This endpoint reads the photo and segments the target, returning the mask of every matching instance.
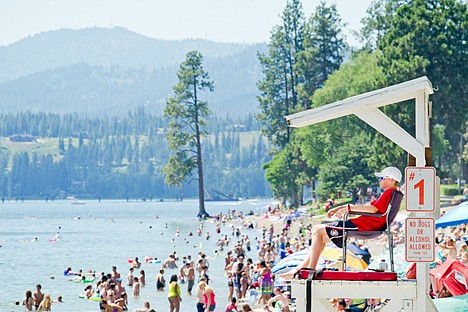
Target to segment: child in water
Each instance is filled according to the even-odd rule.
[[[136,299],[137,298],[140,296],[140,285],[138,277],[134,277],[133,288],[133,295]]]

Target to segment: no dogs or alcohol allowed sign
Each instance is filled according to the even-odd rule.
[[[405,253],[407,262],[433,262],[435,258],[435,233],[434,218],[407,218],[406,220]]]

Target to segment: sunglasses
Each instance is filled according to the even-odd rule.
[[[377,180],[382,181],[388,178],[389,177],[379,177],[379,179]]]

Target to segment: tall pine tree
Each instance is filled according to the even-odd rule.
[[[166,176],[166,182],[172,186],[181,187],[183,182],[188,180],[191,176],[193,171],[197,169],[198,190],[199,202],[199,217],[208,215],[205,208],[202,152],[201,145],[201,138],[207,134],[205,129],[206,123],[206,117],[210,114],[207,101],[202,100],[205,91],[212,92],[214,88],[213,82],[209,80],[208,73],[203,70],[203,58],[202,54],[196,51],[192,51],[186,55],[186,59],[181,65],[177,74],[179,82],[173,88],[174,92],[174,96],[168,99],[164,114],[170,121],[167,136],[169,143],[169,147],[173,153],[164,169]]]
[[[288,3],[282,15],[282,23],[273,29],[271,35],[268,52],[264,54],[259,54],[259,58],[264,76],[263,80],[258,82],[258,87],[261,93],[258,99],[261,112],[256,117],[261,123],[262,127],[262,131],[275,147],[281,149],[290,141],[290,129],[283,117],[293,112],[296,109],[298,101],[298,95],[297,88],[301,80],[297,74],[295,68],[297,61],[297,54],[303,50],[304,32],[304,28],[305,20],[301,2],[298,0],[288,1]]]

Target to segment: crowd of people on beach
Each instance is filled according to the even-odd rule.
[[[162,260],[157,258],[145,257],[141,262],[137,257],[128,261],[130,265],[125,277],[113,265],[109,273],[79,270],[75,272],[69,267],[63,272],[69,280],[88,284],[80,295],[83,298],[96,301],[100,311],[110,311],[117,312],[130,310],[128,306],[128,296],[139,298],[141,289],[147,283],[145,271],[142,267],[148,263],[161,263],[159,272],[155,278],[156,291],[167,292],[170,312],[181,310],[182,296],[195,296],[197,303],[195,308],[199,311],[289,311],[291,302],[285,283],[277,283],[275,288],[275,277],[271,269],[280,259],[310,247],[312,226],[304,223],[297,210],[282,209],[271,207],[263,214],[248,218],[240,212],[232,211],[214,216],[215,229],[213,234],[209,234],[205,229],[204,221],[200,222],[196,235],[208,240],[214,237],[217,250],[212,257],[224,257],[224,271],[226,278],[226,289],[214,289],[211,284],[209,256],[201,251],[193,259],[190,254],[179,258],[175,251]],[[463,239],[468,235],[466,223],[439,232],[436,239],[440,264],[449,257],[456,259],[466,266],[468,262],[468,246]],[[60,296],[54,302],[50,295],[41,293],[41,285],[37,285],[35,292],[27,291],[21,303],[28,310],[51,311],[52,303],[63,302]],[[338,311],[345,310],[351,306],[372,306],[376,308],[383,303],[377,299],[330,298],[330,302]],[[395,221],[391,228],[396,244],[404,243],[404,230],[402,221]],[[143,306],[132,310],[138,312],[157,311],[148,301],[143,301]],[[216,292],[227,292],[227,302],[218,302]],[[244,229],[257,229],[258,236],[251,239]],[[282,222],[268,223],[263,221],[261,226],[257,225],[261,219],[282,220]],[[376,244],[386,245],[384,235]],[[168,269],[175,273],[166,278],[165,274]],[[364,249],[366,241],[355,242]],[[180,235],[179,228],[176,235]]]
[[[215,291],[210,285],[209,257],[204,252],[199,252],[194,260],[190,254],[180,259],[175,251],[162,261],[157,258],[145,257],[143,263],[162,263],[159,272],[155,279],[157,291],[167,291],[171,311],[179,311],[182,299],[181,286],[185,283],[187,296],[195,295],[197,299],[197,311],[210,311],[219,310],[221,305],[225,305],[225,311],[261,311],[289,311],[290,298],[283,287],[274,287],[274,277],[271,270],[277,261],[291,253],[306,249],[310,244],[310,225],[305,225],[299,220],[297,210],[281,209],[277,206],[271,207],[262,215],[258,215],[248,218],[241,212],[231,211],[226,214],[221,213],[213,217],[215,225],[216,247],[213,257],[224,257],[224,266],[228,297],[228,303],[216,303]],[[79,297],[98,302],[101,311],[128,311],[128,296],[139,297],[141,288],[146,284],[145,270],[141,269],[142,262],[136,258],[129,261],[130,265],[126,277],[118,272],[116,267],[112,265],[110,273],[79,270],[75,272],[69,267],[64,272],[70,281],[88,284]],[[272,224],[258,227],[258,219],[284,220],[276,227]],[[200,222],[196,235],[209,240],[211,236],[204,228],[204,222]],[[249,235],[243,233],[245,229],[257,229],[260,234],[251,241]],[[153,311],[149,302],[144,302],[144,306],[133,311]],[[174,274],[166,281],[166,269],[177,270],[178,274]],[[291,233],[291,226],[294,222],[298,225],[296,233]],[[174,236],[181,235],[179,227]],[[23,305],[29,305],[26,297]],[[194,236],[192,232],[187,236]]]
[[[304,226],[300,220],[297,210],[287,209],[280,209],[280,205],[269,208],[262,216],[255,216],[260,219],[283,220],[275,227],[273,223],[259,227],[255,218],[245,219],[241,213],[233,217],[241,220],[242,228],[258,228],[260,235],[254,238],[255,251],[252,251],[250,237],[241,233],[241,228],[232,226],[231,236],[235,236],[235,239],[229,239],[226,235],[217,243],[220,247],[228,250],[225,257],[225,276],[227,277],[228,297],[229,304],[225,311],[239,311],[231,308],[238,303],[244,303],[245,311],[252,311],[251,305],[257,307],[257,311],[289,311],[290,301],[289,294],[284,286],[274,287],[275,277],[272,273],[272,269],[276,262],[291,253],[306,249],[310,243],[308,236],[311,229],[310,225]],[[297,233],[291,233],[291,226],[293,222],[297,223]],[[217,217],[222,223],[227,217],[228,221],[233,216],[229,215]],[[230,245],[231,241],[235,242]]]
[[[276,262],[281,243],[285,246],[287,241],[289,245],[288,229],[284,229],[281,234],[276,234],[273,225],[268,230],[265,226],[261,228],[261,237],[255,237],[256,252],[253,252],[249,236],[242,233],[245,228],[257,228],[256,221],[252,219],[246,220],[243,214],[232,211],[227,214],[221,214],[214,216],[215,228],[215,235],[219,235],[216,245],[218,248],[215,252],[215,256],[224,255],[224,269],[227,280],[228,299],[224,311],[253,311],[251,305],[260,307],[261,311],[289,311],[289,299],[282,289],[278,287],[273,289],[273,276],[270,269]],[[186,293],[191,296],[196,282],[194,293],[197,299],[196,311],[214,311],[219,308],[216,297],[215,290],[210,286],[209,265],[207,254],[199,252],[195,261],[190,255],[182,257],[182,266],[177,266],[178,257],[175,253],[170,255],[162,264],[161,270],[156,278],[157,290],[162,291],[168,286],[168,299],[170,303],[170,311],[179,311],[181,299],[181,284],[187,284]],[[172,275],[170,281],[167,285],[164,277],[164,268],[179,268],[178,275]],[[203,222],[197,231],[197,236],[202,236],[204,231]],[[228,228],[228,234],[222,234],[222,227]],[[233,225],[232,220],[237,220],[237,226]],[[207,234],[207,241],[211,235]]]
[[[197,311],[213,311],[217,310],[234,311],[252,311],[256,308],[262,311],[289,311],[289,299],[281,287],[273,288],[274,277],[270,270],[279,258],[280,250],[289,247],[298,250],[307,246],[307,241],[302,238],[294,240],[294,245],[290,247],[289,229],[292,219],[281,225],[282,229],[276,234],[274,225],[258,228],[255,217],[246,219],[244,214],[231,210],[226,214],[218,214],[212,218],[215,225],[214,235],[205,230],[205,220],[201,220],[199,227],[195,234],[206,240],[215,237],[216,250],[211,257],[201,251],[193,259],[190,254],[179,258],[175,251],[162,260],[146,256],[141,262],[138,258],[128,260],[129,266],[126,276],[118,271],[116,266],[112,266],[109,273],[97,273],[91,269],[73,271],[70,266],[63,273],[69,281],[83,284],[85,287],[78,297],[96,302],[99,306],[99,310],[117,312],[131,310],[138,312],[157,311],[147,300],[141,308],[131,309],[127,306],[129,296],[139,299],[141,288],[147,284],[144,266],[150,263],[160,263],[159,272],[155,278],[156,291],[166,292],[171,312],[180,310],[183,293],[196,298],[197,302],[196,307]],[[39,284],[35,293],[27,291],[22,303],[26,310],[52,311],[52,302],[49,294],[44,295]],[[214,289],[211,284],[209,259],[214,257],[224,257],[224,268],[226,279],[226,289]],[[227,302],[217,302],[216,292],[225,290],[229,293]],[[271,217],[283,215],[287,211],[271,208],[265,213]],[[258,229],[259,235],[252,241],[243,229]],[[166,278],[165,274],[168,270],[178,272]],[[178,227],[175,236],[181,235],[181,231]],[[63,302],[60,296],[55,302]],[[195,236],[190,231],[187,236]]]

